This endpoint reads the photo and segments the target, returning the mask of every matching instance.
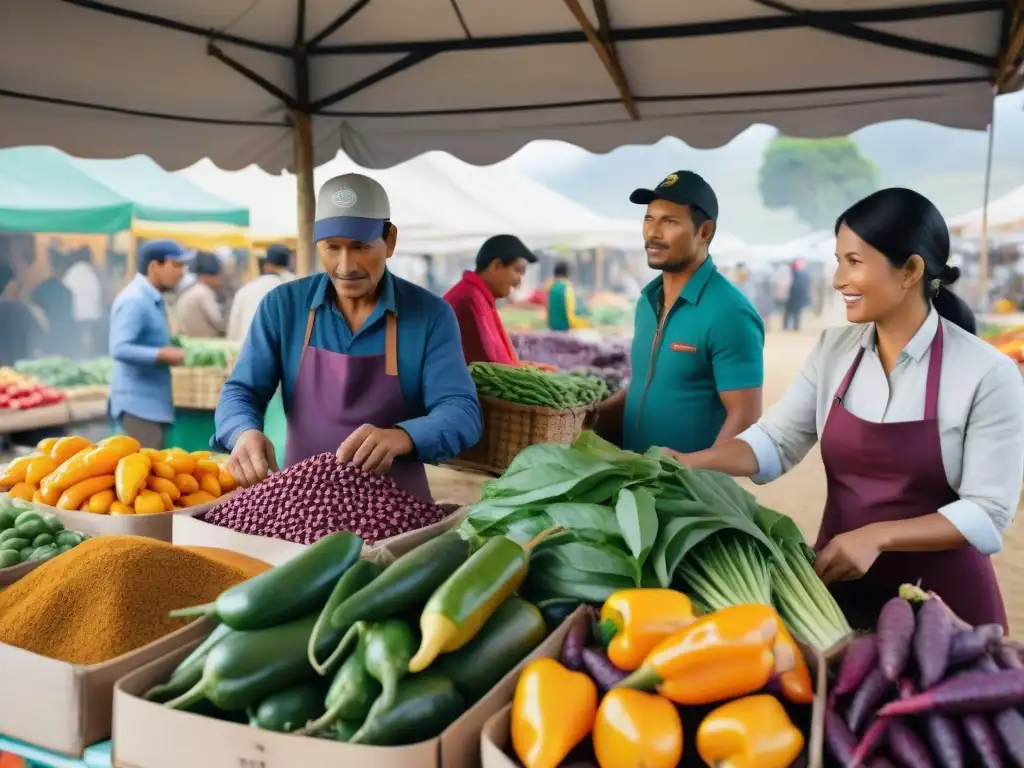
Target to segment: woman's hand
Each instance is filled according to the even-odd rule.
[[[874,525],[869,525],[862,528],[847,532],[834,537],[822,550],[818,555],[814,565],[815,571],[825,584],[862,578],[875,562],[882,551],[883,538],[882,531]]]

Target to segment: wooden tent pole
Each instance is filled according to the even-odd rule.
[[[297,189],[298,211],[298,237],[296,249],[296,272],[300,277],[311,274],[315,263],[313,230],[315,215],[315,197],[312,152],[311,129],[311,116],[307,113],[293,112],[293,135],[295,155],[295,173]]]
[[[995,126],[995,96],[993,96],[993,106],[988,131],[988,139],[986,163],[984,179],[980,250],[979,255],[979,289],[980,295],[979,308],[984,314],[989,311],[988,279],[989,275],[988,211],[991,182],[991,173],[993,161],[994,136]]]

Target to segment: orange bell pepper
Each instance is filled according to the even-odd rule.
[[[707,715],[699,727],[696,736],[696,745],[699,756],[706,764],[715,768],[786,768],[794,762],[803,750],[805,741],[802,732],[794,726],[779,701],[770,695],[762,694],[732,701],[716,709]]]
[[[597,687],[586,674],[570,671],[553,659],[543,657],[528,664],[521,674],[514,695],[511,718],[511,738],[514,751],[525,768],[557,768],[565,758],[590,732],[594,724],[597,707]]]
[[[615,689],[605,695],[597,712],[592,737],[595,754],[600,768],[675,768],[681,759],[683,748],[683,730],[681,720],[675,706],[666,699],[656,695],[628,689]]]
[[[771,607],[757,604],[748,604],[730,607],[702,617],[686,628],[671,635],[654,648],[641,666],[616,686],[644,690],[657,689],[662,695],[679,704],[698,705],[711,703],[752,693],[764,687],[777,670],[773,650],[781,620]]]
[[[599,634],[612,637],[607,646],[607,654],[610,661],[621,670],[632,671],[636,670],[655,646],[671,634],[692,624],[695,620],[691,602],[686,595],[675,590],[658,588],[642,589],[624,589],[611,595],[602,606],[600,617]]]
[[[786,627],[780,619],[777,626],[777,634],[773,652],[775,659],[775,672],[783,695],[791,702],[803,704],[811,704],[814,697],[814,689],[809,670],[803,654]]]

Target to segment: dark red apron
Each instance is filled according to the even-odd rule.
[[[941,321],[931,346],[923,421],[876,424],[856,417],[842,403],[863,356],[861,347],[837,391],[819,443],[827,479],[827,502],[816,546],[819,550],[835,536],[877,522],[908,519],[934,513],[960,497],[949,486],[942,459],[938,414],[938,395],[943,352]],[[959,616],[971,624],[999,623],[1006,627],[1005,609],[990,558],[969,545],[953,550],[934,552],[883,552],[862,579],[832,584],[830,589],[854,629],[873,629],[881,606],[897,593],[900,584],[920,582],[923,589],[936,591]]]
[[[350,434],[365,423],[384,428],[392,428],[409,417],[399,383],[397,356],[397,319],[393,313],[386,313],[385,350],[384,355],[347,355],[309,346],[316,310],[310,310],[300,360],[287,415],[286,467],[323,452],[334,453]],[[406,457],[397,457],[388,473],[404,490],[425,500],[432,500],[424,465]]]

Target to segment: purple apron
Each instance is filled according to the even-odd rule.
[[[948,485],[942,458],[938,417],[938,394],[943,351],[941,322],[931,345],[923,421],[893,423],[875,423],[863,420],[844,409],[843,400],[865,352],[861,347],[836,393],[819,443],[827,478],[827,501],[816,547],[820,549],[835,536],[877,522],[909,519],[933,513],[960,498]],[[872,629],[883,604],[897,593],[900,584],[921,582],[922,588],[935,591],[959,616],[972,625],[999,623],[1006,627],[1005,610],[991,560],[968,544],[958,549],[934,552],[883,552],[862,579],[830,584],[830,589],[854,629]]]
[[[286,467],[323,452],[334,453],[350,434],[364,424],[390,429],[409,417],[399,384],[397,356],[397,319],[393,313],[386,313],[385,350],[384,355],[347,355],[309,346],[316,310],[310,310],[308,318],[300,361],[287,414]],[[387,473],[406,491],[425,500],[432,500],[424,465],[406,457],[397,457]]]

